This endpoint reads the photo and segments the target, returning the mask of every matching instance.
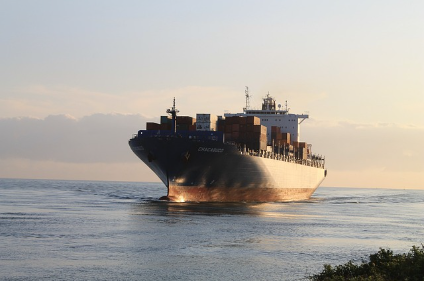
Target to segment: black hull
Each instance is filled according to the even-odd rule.
[[[242,201],[251,202],[260,202],[298,200],[308,199],[325,177],[324,169],[316,167],[311,167],[299,164],[243,154],[236,145],[210,140],[194,140],[174,135],[159,137],[136,137],[130,140],[129,144],[134,153],[154,172],[168,188],[167,199],[179,201],[238,202]]]

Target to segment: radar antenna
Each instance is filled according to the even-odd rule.
[[[246,108],[245,106],[244,111],[249,110],[250,108],[250,99],[251,95],[249,94],[249,90],[248,86],[245,86],[245,92],[246,104]]]
[[[178,112],[179,114],[179,110],[176,109],[175,102],[175,98],[174,96],[173,103],[173,107],[169,109],[168,108],[166,112],[172,116],[172,132],[175,133],[176,133],[176,117]]]

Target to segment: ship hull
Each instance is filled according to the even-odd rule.
[[[201,141],[171,136],[158,138],[148,137],[137,137],[130,140],[129,144],[134,153],[155,173],[168,188],[167,199],[174,201],[221,202],[272,202],[308,199],[323,180],[326,174],[325,170],[320,167],[314,167],[286,161],[273,159],[266,157],[253,156],[240,152],[240,148],[233,144],[227,144],[215,141]]]
[[[288,201],[305,200],[309,198],[315,190],[314,188],[236,188],[230,189],[226,187],[211,187],[213,188],[186,186],[170,186],[169,190],[169,194],[166,198],[171,201],[184,202],[188,202],[192,201],[199,202],[277,202]]]

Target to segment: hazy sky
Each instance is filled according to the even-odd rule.
[[[315,152],[325,155],[329,172],[323,186],[411,188],[424,188],[424,1],[142,1],[16,1],[0,0],[0,177],[157,181],[156,177],[133,155],[127,144],[128,139],[149,120],[159,121],[175,95],[181,114],[240,112],[244,104],[244,87],[249,86],[252,95],[251,106],[259,107],[263,96],[268,92],[283,104],[287,99],[292,113],[309,112],[311,118],[302,124],[302,139],[312,144]]]

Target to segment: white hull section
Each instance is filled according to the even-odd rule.
[[[263,181],[269,184],[273,183],[273,186],[268,186],[271,188],[288,188],[292,189],[296,188],[303,189],[311,189],[315,190],[321,183],[325,177],[326,170],[321,168],[314,167],[298,164],[292,162],[280,161],[272,159],[259,157],[254,157],[257,164],[261,167],[263,172],[262,177],[268,177]]]

